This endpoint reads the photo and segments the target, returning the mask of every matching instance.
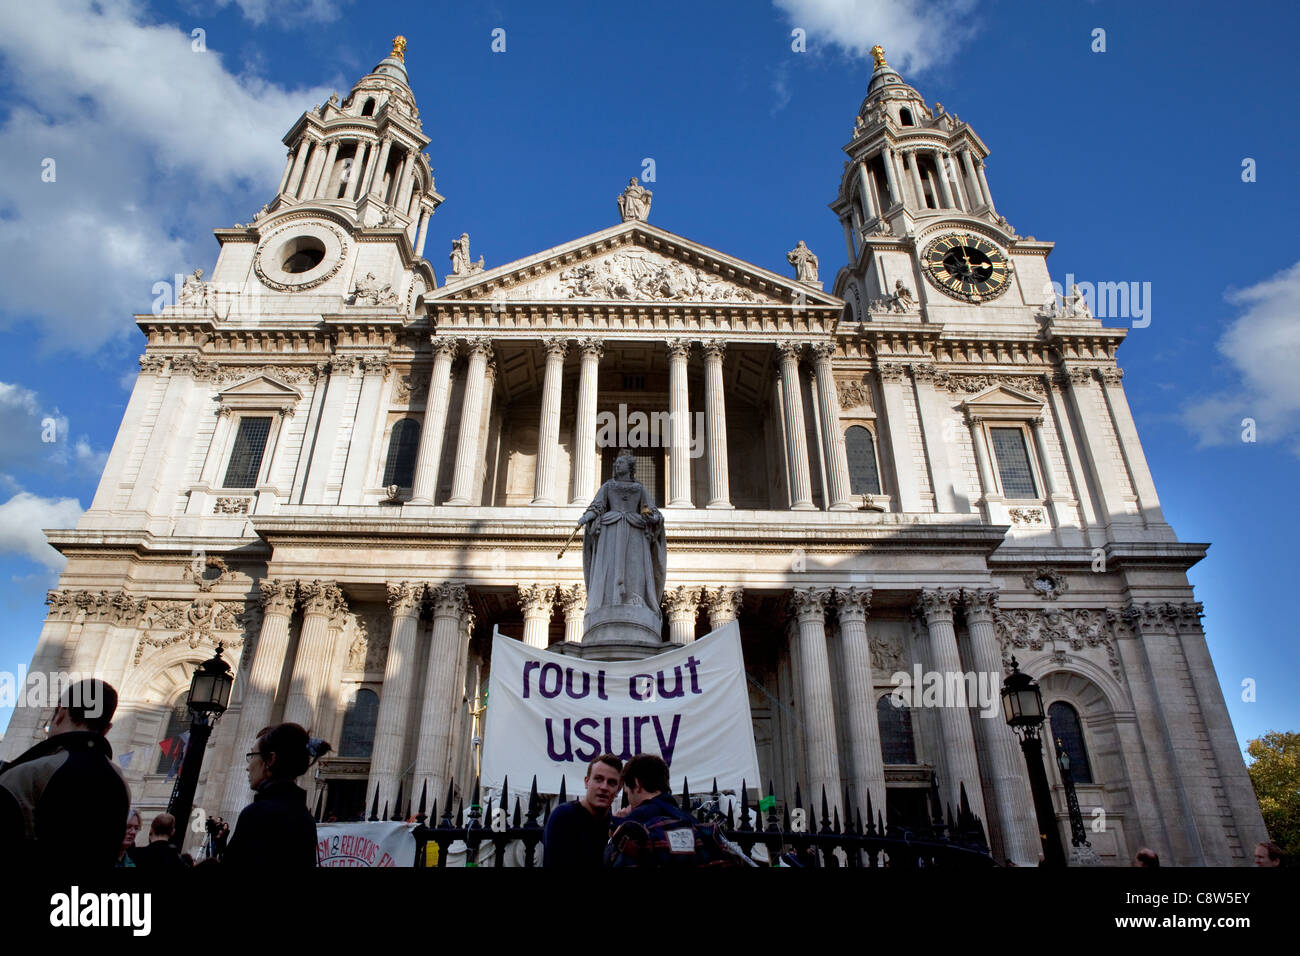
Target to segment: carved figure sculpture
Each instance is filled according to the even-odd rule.
[[[643,188],[635,177],[629,179],[629,185],[618,198],[618,203],[621,217],[624,222],[631,220],[647,221],[652,199],[653,193]]]
[[[818,282],[818,274],[819,264],[817,256],[808,248],[803,240],[799,240],[795,248],[787,254],[787,260],[795,267],[797,280],[803,282]]]

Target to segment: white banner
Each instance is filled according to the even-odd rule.
[[[708,790],[716,777],[719,788],[761,787],[738,624],[732,622],[702,639],[653,657],[634,661],[607,662],[584,660],[533,648],[494,632],[482,770],[483,786],[499,788],[508,774],[512,797],[527,793],[535,774],[540,793],[557,794],[563,775],[569,796],[580,795],[588,762],[605,751],[626,759],[639,752],[658,754],[668,763],[674,792],[680,792],[685,779],[694,793]]]
[[[418,824],[390,821],[317,824],[317,844],[318,864],[322,867],[414,867],[416,845],[412,832]]]

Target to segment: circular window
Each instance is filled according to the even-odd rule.
[[[301,274],[313,269],[323,261],[326,251],[324,243],[314,236],[300,236],[284,244],[282,270],[290,274]]]

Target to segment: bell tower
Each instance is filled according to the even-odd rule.
[[[1052,245],[1021,239],[995,208],[983,166],[989,151],[972,128],[937,102],[932,109],[887,61],[879,44],[871,49],[875,65],[855,122],[838,194],[831,207],[843,224],[849,265],[836,281],[836,294],[848,300],[855,322],[883,312],[908,313],[926,308],[930,321],[953,321],[958,315],[948,310],[962,306],[994,306],[995,313],[1010,305],[1019,306],[1022,320],[1032,322],[1030,306],[1039,306],[1048,278],[1044,258]],[[967,307],[960,321],[981,323]],[[1015,281],[1020,269],[1030,286]]]

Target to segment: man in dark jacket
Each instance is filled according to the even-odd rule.
[[[148,871],[163,872],[173,872],[185,869],[179,850],[171,841],[175,834],[176,820],[172,814],[164,812],[155,816],[151,824],[147,846],[131,849],[131,857],[137,868]]]
[[[582,798],[556,806],[548,818],[543,840],[543,868],[599,869],[610,832],[610,806],[618,791],[623,761],[614,755],[606,752],[590,762],[584,782],[585,792]]]
[[[121,851],[130,801],[129,789],[113,759],[112,749],[106,738],[119,697],[113,687],[99,679],[86,679],[67,688],[49,726],[49,737],[0,770],[0,857],[13,872],[22,872],[25,866],[57,867],[72,872],[112,867]]]
[[[670,791],[669,769],[664,760],[657,755],[639,754],[629,760],[623,770],[624,792],[631,809],[615,821],[617,828],[606,851],[604,863],[608,866],[662,866],[676,863],[691,864],[696,857],[695,819],[680,808]]]

